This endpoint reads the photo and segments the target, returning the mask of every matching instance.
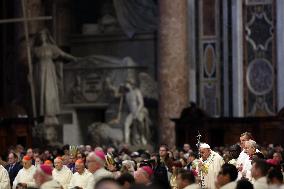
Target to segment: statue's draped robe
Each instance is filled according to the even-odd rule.
[[[39,100],[38,99],[39,107],[39,111],[41,116],[54,116],[60,112],[60,105],[58,85],[57,78],[56,68],[53,60],[59,57],[60,53],[59,49],[54,45],[47,45],[35,48],[34,51],[36,57],[38,61],[34,66],[35,66],[34,72],[35,76],[35,82]]]

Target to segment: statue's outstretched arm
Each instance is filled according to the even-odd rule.
[[[78,58],[75,57],[70,54],[65,52],[58,47],[57,46],[53,46],[56,48],[54,49],[59,56],[59,57],[63,57],[61,58],[72,61],[76,61]]]

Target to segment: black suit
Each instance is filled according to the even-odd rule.
[[[12,184],[20,169],[21,169],[24,167],[18,162],[13,165],[13,166],[9,164],[5,166],[5,169],[8,171],[10,180],[11,187],[12,185]]]

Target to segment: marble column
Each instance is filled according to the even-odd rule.
[[[188,31],[187,30],[188,42],[188,58],[187,56],[189,75],[188,89],[189,91],[189,101],[196,102],[197,102],[197,98],[196,71],[197,70],[196,63],[196,59],[197,51],[195,43],[197,39],[196,30],[194,29],[196,24],[196,17],[194,16],[196,13],[195,0],[187,0],[188,7],[187,10],[187,19],[188,27],[187,25]]]
[[[158,68],[159,92],[159,137],[160,143],[165,143],[172,147],[175,145],[175,124],[170,119],[179,117],[182,109],[188,105],[188,76],[187,53],[187,1],[183,0],[179,1],[167,0],[159,0],[160,12],[158,58],[159,63]]]
[[[242,117],[244,114],[244,108],[243,101],[244,103],[243,90],[243,18],[242,1],[232,1],[232,61],[233,89],[233,116],[238,117]]]
[[[222,9],[223,17],[222,15],[223,24],[222,28],[223,32],[223,56],[223,116],[228,117],[226,116],[230,116],[230,94],[229,89],[230,91],[230,86],[229,63],[229,46],[228,42],[229,37],[228,32],[229,19],[228,14],[229,10],[228,9],[228,0],[222,0],[221,4],[222,3],[223,4]]]

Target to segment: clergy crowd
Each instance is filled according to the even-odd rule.
[[[246,189],[284,189],[283,180],[283,149],[281,145],[270,145],[262,147],[255,142],[251,133],[247,132],[240,135],[240,141],[234,145],[226,147],[211,148],[210,144],[202,143],[198,143],[198,149],[195,153],[189,144],[184,144],[182,148],[169,149],[166,144],[160,145],[157,152],[151,152],[143,149],[135,151],[131,151],[128,145],[123,145],[118,148],[110,147],[101,147],[88,145],[74,146],[65,145],[62,149],[51,149],[25,148],[20,145],[10,148],[6,157],[2,157],[0,163],[0,189],[7,189],[11,188],[15,189],[38,188],[46,189],[50,188],[67,189],[137,189],[143,188],[154,189]]]

